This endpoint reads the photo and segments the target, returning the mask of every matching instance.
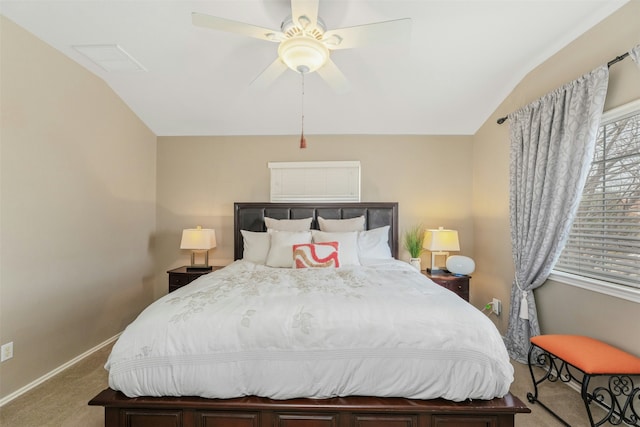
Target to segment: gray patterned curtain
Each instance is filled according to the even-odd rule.
[[[540,99],[509,115],[511,145],[510,172],[510,215],[512,250],[515,267],[515,276],[512,288],[509,321],[505,342],[510,355],[515,360],[526,363],[530,337],[540,334],[535,301],[532,291],[544,283],[557,260],[566,242],[591,163],[608,84],[608,67],[604,65],[544,96]]]

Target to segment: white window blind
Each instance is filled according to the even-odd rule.
[[[271,202],[360,202],[360,161],[316,161],[314,162],[269,162],[268,166],[271,171]]]
[[[604,114],[599,132],[593,161],[579,207],[578,213],[571,230],[569,239],[554,270],[640,289],[640,101]]]

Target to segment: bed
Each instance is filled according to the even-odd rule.
[[[396,260],[398,252],[398,203],[236,203],[234,207],[234,264],[204,276],[155,302],[132,323],[118,340],[107,363],[110,387],[91,400],[90,404],[104,406],[106,427],[221,426],[343,427],[350,426],[513,426],[515,413],[529,412],[523,403],[507,392],[514,375],[499,334],[487,317],[449,291],[433,283],[405,263]],[[303,268],[309,263],[329,268]]]

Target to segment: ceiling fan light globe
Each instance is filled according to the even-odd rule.
[[[323,43],[309,36],[303,35],[287,39],[281,42],[278,49],[278,54],[281,60],[291,69],[297,72],[306,73],[311,73],[324,66],[329,58],[329,50]]]

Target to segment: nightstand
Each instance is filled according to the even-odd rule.
[[[430,279],[436,283],[452,291],[469,303],[469,286],[470,276],[457,276],[450,273],[444,273],[432,275],[424,270],[422,273],[426,275]]]
[[[187,271],[187,266],[183,266],[178,268],[167,271],[169,278],[169,293],[186,285],[201,276],[217,270],[223,267],[212,267],[212,270],[208,271]]]

